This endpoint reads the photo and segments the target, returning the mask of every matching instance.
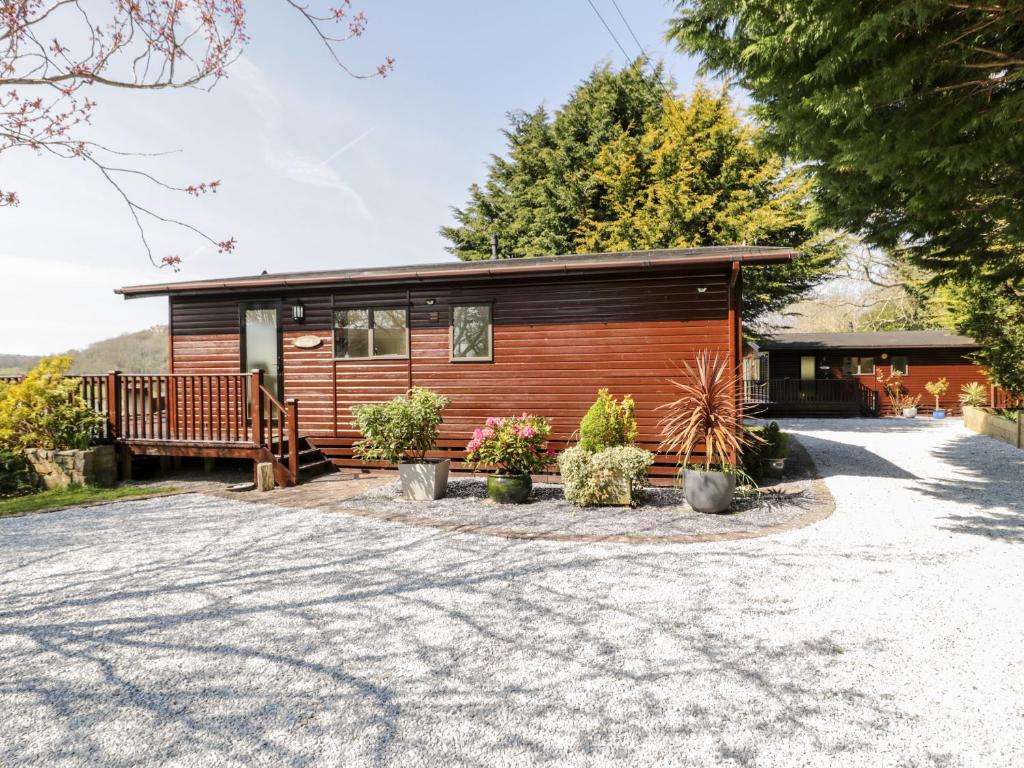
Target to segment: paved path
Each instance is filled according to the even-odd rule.
[[[0,521],[0,765],[9,766],[600,765],[1001,766],[1024,765],[1024,492],[1024,454],[949,423],[878,421],[793,422],[838,500],[834,516],[810,528],[752,541],[655,547],[513,541],[416,528],[329,512],[264,506],[192,495]]]

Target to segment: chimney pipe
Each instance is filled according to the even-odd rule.
[[[848,321],[848,332],[853,332],[854,330],[854,325],[852,321]]]
[[[492,233],[490,238],[491,252],[491,259],[494,260],[498,259],[498,238],[497,233]]]

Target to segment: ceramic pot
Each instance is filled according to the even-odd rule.
[[[902,408],[902,414],[904,418],[916,418],[917,414],[917,410],[916,406],[911,408]]]
[[[522,503],[527,500],[532,489],[532,480],[529,475],[521,474],[492,474],[487,476],[487,495],[493,500],[500,503]]]
[[[686,499],[689,505],[696,511],[704,513],[718,513],[728,509],[734,495],[736,483],[736,474],[717,471],[708,471],[684,469],[684,490]]]
[[[944,419],[946,415],[946,411],[943,409],[937,409],[933,411],[933,418],[938,419]]]

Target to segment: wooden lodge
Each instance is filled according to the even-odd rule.
[[[350,468],[368,467],[353,457],[353,404],[385,401],[417,385],[436,390],[451,398],[436,451],[458,469],[468,437],[488,416],[529,412],[551,419],[555,450],[569,445],[582,417],[602,387],[636,398],[641,446],[658,452],[658,407],[674,398],[669,380],[702,349],[741,364],[741,266],[787,262],[796,255],[788,249],[733,246],[466,262],[282,274],[125,287],[116,291],[126,298],[167,297],[169,302],[169,374],[160,375],[113,373],[83,378],[83,392],[93,406],[107,415],[106,435],[131,455],[229,457],[273,462],[278,483],[290,484],[324,464]],[[675,475],[675,458],[659,452],[652,480],[667,482]]]
[[[756,401],[760,412],[770,416],[868,416],[891,412],[891,406],[877,375],[886,377],[895,370],[901,372],[903,383],[910,395],[921,395],[920,412],[931,413],[936,401],[925,389],[925,383],[945,377],[950,385],[939,403],[950,413],[960,412],[958,398],[962,385],[977,381],[989,387],[983,368],[972,361],[971,356],[978,348],[974,340],[942,331],[894,331],[888,332],[812,333],[782,333],[769,337],[759,344],[755,365],[748,356],[746,389],[749,401]],[[1002,393],[994,389],[989,395],[995,403]]]

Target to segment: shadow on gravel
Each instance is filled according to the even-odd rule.
[[[812,739],[818,754],[855,753],[905,713],[834,674],[845,651],[825,630],[778,634],[792,606],[784,594],[766,600],[761,567],[736,568],[738,562],[764,563],[758,551],[715,548],[688,557],[679,550],[563,547],[396,529],[333,516],[251,506],[243,513],[209,499],[183,511],[174,505],[139,507],[128,517],[41,516],[35,530],[89,548],[72,561],[35,568],[26,560],[16,579],[0,582],[0,709],[18,714],[6,721],[0,761],[99,766],[178,763],[302,766],[328,763],[356,765],[482,765],[530,762],[628,761],[633,752],[660,743],[665,755],[689,743],[745,765],[757,762],[762,749]],[[43,558],[50,554],[45,544],[33,543]]]
[[[1014,543],[1024,543],[1024,451],[1000,443],[989,437],[972,433],[961,433],[950,441],[933,449],[933,455],[957,469],[958,476],[940,480],[922,482],[919,486],[920,491],[934,498],[970,504],[983,508],[983,513],[971,515],[950,515],[945,529],[953,532],[977,535]],[[1002,460],[995,468],[990,460],[994,451]],[[978,458],[987,455],[988,460]]]
[[[796,434],[796,439],[815,459],[815,465],[821,477],[842,476],[873,478],[886,478],[914,480],[916,476],[895,464],[865,448],[806,434]],[[828,459],[829,453],[840,449],[844,458],[842,467],[834,467],[829,465]],[[853,461],[847,461],[846,457],[852,454],[856,457]]]

